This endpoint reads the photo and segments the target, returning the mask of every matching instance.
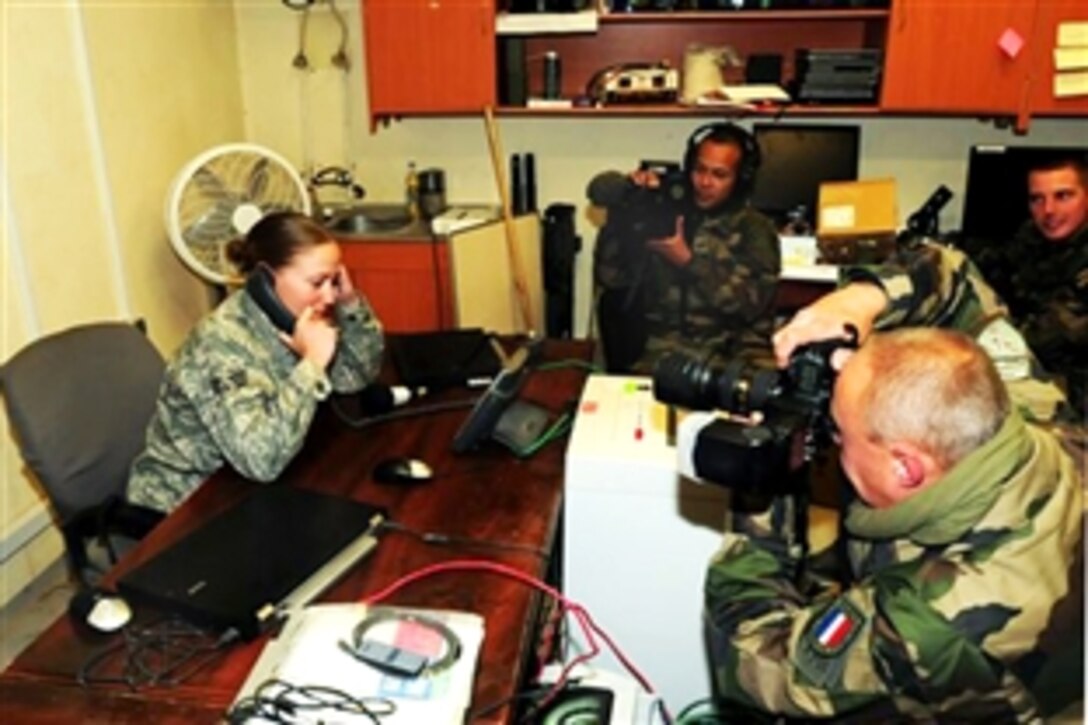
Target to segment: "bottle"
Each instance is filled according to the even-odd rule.
[[[544,59],[544,90],[543,97],[546,99],[559,99],[561,92],[561,62],[558,53],[554,51],[546,51]]]
[[[408,161],[408,168],[405,180],[405,201],[409,214],[413,219],[417,219],[420,213],[419,204],[419,180],[414,161]]]

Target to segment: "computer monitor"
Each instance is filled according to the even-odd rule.
[[[970,150],[961,228],[961,236],[966,240],[979,240],[998,242],[1009,239],[1024,222],[1030,218],[1027,195],[1027,171],[1035,165],[1054,159],[1077,155],[1088,157],[1088,147],[1057,147],[986,145],[974,145]]]
[[[753,128],[754,137],[760,148],[762,160],[751,199],[752,205],[772,218],[780,225],[786,222],[790,212],[804,205],[806,221],[814,230],[819,188],[821,182],[856,180],[858,175],[860,136],[860,128],[855,125],[810,125],[779,123],[756,123]]]

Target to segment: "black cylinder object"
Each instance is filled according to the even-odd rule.
[[[533,153],[526,153],[524,156],[523,166],[522,170],[524,175],[523,187],[524,197],[523,213],[537,212],[537,201],[535,163],[535,157]]]
[[[511,214],[516,215],[525,213],[524,202],[524,181],[522,173],[522,166],[520,154],[512,154],[510,158],[510,196]]]
[[[444,172],[440,169],[430,168],[418,173],[418,190],[420,211],[422,216],[428,220],[447,210],[445,180]]]

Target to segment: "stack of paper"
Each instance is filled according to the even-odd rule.
[[[726,85],[702,95],[696,101],[696,105],[707,106],[748,106],[767,102],[776,103],[791,103],[790,95],[781,87],[773,84],[742,84],[740,85]]]
[[[1054,96],[1059,98],[1078,96],[1088,96],[1088,22],[1065,22],[1058,25],[1054,61],[1055,73],[1053,81]]]

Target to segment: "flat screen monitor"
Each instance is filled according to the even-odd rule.
[[[780,225],[786,222],[790,212],[804,205],[806,222],[814,229],[819,187],[822,182],[856,180],[858,176],[860,129],[855,125],[830,125],[774,124],[756,123],[753,128],[753,135],[760,148],[762,160],[751,199],[753,206],[768,215]]]
[[[1088,156],[1088,147],[1059,147],[984,145],[974,145],[970,150],[961,228],[961,235],[966,239],[975,239],[995,242],[1009,239],[1024,222],[1030,218],[1027,195],[1027,176],[1029,168],[1053,159],[1077,155]]]

